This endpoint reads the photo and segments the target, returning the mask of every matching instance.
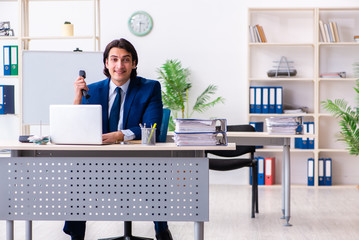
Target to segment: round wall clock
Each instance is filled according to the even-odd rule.
[[[142,11],[138,11],[134,13],[133,13],[129,19],[128,24],[129,30],[134,34],[138,36],[144,36],[148,34],[152,29],[153,25],[153,21],[151,17],[147,12]]]

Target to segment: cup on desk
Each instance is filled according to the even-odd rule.
[[[156,141],[156,128],[141,128],[141,143],[145,145],[155,145]]]

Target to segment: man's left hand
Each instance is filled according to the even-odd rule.
[[[117,143],[124,140],[124,135],[121,131],[117,131],[115,132],[107,133],[102,135],[102,142],[105,143]]]

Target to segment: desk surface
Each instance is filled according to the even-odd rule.
[[[31,143],[23,143],[16,141],[0,141],[0,149],[19,150],[50,150],[89,151],[99,151],[97,150],[106,151],[182,151],[191,150],[189,151],[198,150],[200,151],[205,150],[235,150],[235,143],[230,143],[226,146],[176,146],[175,143],[158,143],[152,146],[135,143],[123,144],[97,145],[56,145],[54,144],[38,145]]]

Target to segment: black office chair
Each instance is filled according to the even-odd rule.
[[[100,240],[154,240],[151,238],[146,238],[142,237],[132,236],[132,222],[130,221],[125,221],[124,224],[124,236],[111,238],[99,239]],[[169,109],[163,109],[163,112],[162,123],[159,130],[160,130],[160,134],[157,140],[157,142],[166,142],[166,140],[168,129],[170,114],[171,110]]]
[[[246,146],[236,145],[236,150],[214,150],[206,151],[206,156],[208,152],[209,153],[219,156],[224,157],[228,157],[227,159],[209,158],[209,170],[225,171],[238,169],[244,167],[252,167],[252,204],[251,217],[254,218],[255,214],[254,212],[258,213],[258,189],[257,166],[257,160],[254,158],[255,146]],[[255,131],[254,127],[250,125],[227,125],[227,131],[250,132]],[[247,159],[238,157],[246,153],[250,153],[250,158]]]

